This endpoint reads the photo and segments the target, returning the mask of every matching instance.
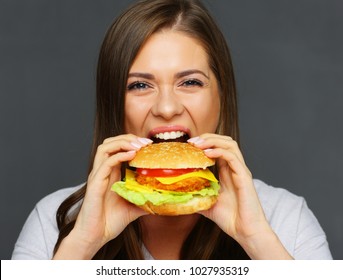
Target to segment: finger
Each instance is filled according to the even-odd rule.
[[[223,159],[219,162],[219,168],[224,167],[225,164],[227,164],[231,171],[235,175],[235,179],[238,180],[238,183],[243,183],[248,180],[252,180],[252,175],[250,171],[246,165],[242,162],[237,154],[228,150],[227,150],[220,148],[217,148],[213,149],[209,149],[204,151],[207,156],[211,158]]]
[[[105,160],[111,156],[111,155],[116,153],[125,151],[138,150],[142,147],[152,143],[151,139],[144,138],[140,138],[131,134],[129,135],[123,135],[116,137],[109,138],[105,139],[103,143],[98,146],[96,154],[94,159],[93,168],[97,169],[101,164]]]
[[[110,177],[113,172],[114,168],[123,162],[133,159],[136,154],[136,151],[133,150],[125,152],[120,152],[107,158],[98,168],[99,169],[93,169],[89,176],[89,180],[93,183],[89,184],[89,188],[94,185],[94,188],[99,188],[99,191],[102,192],[106,191],[107,187],[111,182],[108,181]],[[118,178],[112,178],[113,181],[120,180],[120,172],[118,172]],[[103,186],[100,189],[99,186]]]
[[[238,143],[229,136],[218,135],[216,134],[212,134],[206,133],[208,134],[203,134],[197,137],[189,139],[188,141],[198,147],[204,150],[206,149],[213,148],[220,148],[229,150],[235,153],[242,163],[245,163],[244,158],[240,150]]]
[[[137,135],[131,134],[122,134],[120,135],[106,138],[103,142],[103,143],[107,143],[117,140],[129,140],[133,141],[140,137],[135,136]],[[148,140],[150,140],[149,138]]]
[[[141,208],[127,201],[121,197],[119,198],[125,201],[123,201],[126,205],[127,203],[127,209],[129,209],[129,211],[127,211],[129,223],[135,220],[140,217],[146,215],[147,215],[151,214],[145,211]]]

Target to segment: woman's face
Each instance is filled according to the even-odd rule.
[[[143,46],[134,61],[128,76],[125,104],[125,131],[141,137],[156,138],[164,139],[177,138],[185,134],[190,137],[194,137],[206,132],[215,133],[219,121],[220,101],[217,81],[209,66],[207,54],[204,49],[198,41],[179,32],[170,30],[158,32],[152,35]]]

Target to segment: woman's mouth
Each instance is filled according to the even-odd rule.
[[[157,127],[151,130],[148,137],[149,138],[155,143],[164,142],[185,142],[191,137],[189,129],[185,127],[178,125],[171,125],[169,126],[165,126]]]
[[[189,139],[189,135],[186,133],[182,131],[173,131],[169,132],[164,132],[158,133],[152,136],[151,139],[154,143],[165,142],[185,142]]]

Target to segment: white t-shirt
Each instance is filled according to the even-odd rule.
[[[253,180],[267,219],[272,228],[290,254],[296,259],[332,259],[326,236],[316,218],[308,207],[304,199],[293,194],[283,189],[271,187],[259,180]],[[62,189],[47,196],[38,202],[25,223],[17,241],[12,255],[12,259],[36,259],[40,260],[51,259],[53,255],[53,251],[58,235],[58,230],[56,222],[56,211],[60,204],[71,194],[82,186],[77,187]],[[144,246],[143,251],[146,259],[153,259]]]

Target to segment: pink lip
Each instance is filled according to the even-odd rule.
[[[190,138],[191,136],[191,134],[189,129],[179,125],[171,125],[167,126],[163,126],[155,128],[150,131],[148,135],[148,138],[150,138],[159,133],[170,132],[175,131],[179,131],[187,133],[189,136]]]

